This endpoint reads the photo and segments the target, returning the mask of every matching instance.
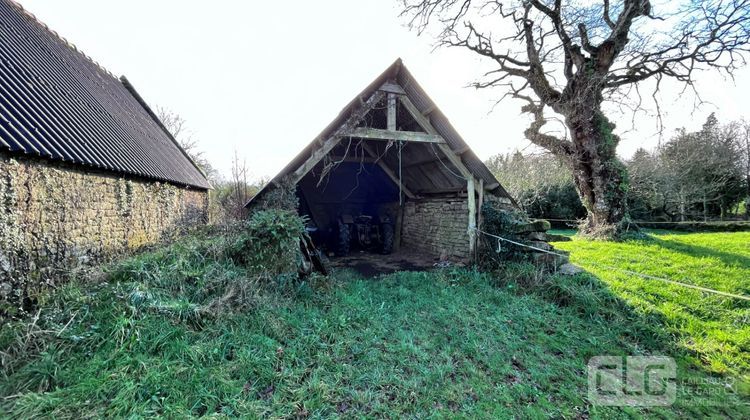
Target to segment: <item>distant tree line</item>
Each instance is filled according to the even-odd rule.
[[[742,121],[722,125],[712,113],[699,131],[691,132],[681,129],[669,140],[652,151],[640,148],[625,162],[629,175],[629,186],[626,198],[627,211],[631,219],[649,221],[693,221],[722,220],[742,217],[747,219],[750,205],[750,123]],[[492,156],[486,163],[489,168],[516,199],[521,207],[532,217],[554,219],[583,219],[586,213],[579,198],[570,172],[557,158],[549,154],[527,155],[516,153]]]
[[[586,211],[582,204],[576,191],[570,171],[558,158],[549,154],[533,154],[525,155],[517,151],[509,154],[493,156],[485,162],[490,170],[529,216],[534,218],[579,220],[586,217]]]

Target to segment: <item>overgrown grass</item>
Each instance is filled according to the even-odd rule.
[[[38,319],[4,326],[0,341],[4,354],[0,386],[2,410],[10,417],[184,417],[209,415],[221,417],[365,416],[386,417],[438,415],[493,418],[520,417],[626,417],[649,415],[668,417],[722,416],[747,417],[746,399],[726,390],[724,376],[714,376],[675,346],[672,330],[664,314],[634,305],[615,288],[588,274],[571,277],[543,276],[531,266],[515,264],[491,275],[468,270],[401,273],[365,280],[349,272],[338,272],[334,279],[309,282],[258,283],[250,270],[225,257],[223,238],[193,238],[160,250],[134,257],[110,269],[107,282],[71,284],[62,288],[42,303]],[[594,355],[669,354],[677,357],[681,376],[701,382],[685,384],[675,405],[659,409],[591,407],[586,398],[586,363]],[[229,284],[247,284],[241,305],[214,306],[214,302],[226,295]],[[697,391],[711,391],[707,398]]]

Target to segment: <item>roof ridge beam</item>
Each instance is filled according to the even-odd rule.
[[[380,86],[378,90],[392,94],[405,95],[406,93],[404,90],[399,84],[391,82],[385,82]]]

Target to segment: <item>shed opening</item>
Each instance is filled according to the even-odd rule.
[[[396,233],[405,199],[396,182],[392,181],[376,158],[368,154],[359,140],[355,146],[352,139],[336,149],[300,180],[296,190],[300,201],[300,213],[308,218],[313,242],[330,256],[346,256],[353,253],[365,252],[387,255],[399,249],[400,232]]]

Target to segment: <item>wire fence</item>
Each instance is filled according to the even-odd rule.
[[[727,220],[697,221],[656,221],[634,220],[630,223],[647,225],[652,224],[658,224],[673,225],[688,224],[713,226],[718,226],[730,224],[750,225],[750,220]],[[539,220],[546,220],[552,222],[562,222],[580,224],[586,221],[583,219],[566,219],[546,218],[542,218]]]
[[[654,276],[625,269],[618,267],[608,265],[604,265],[591,261],[584,261],[585,264],[596,266],[610,270],[614,270],[628,275],[640,277],[646,279],[660,281],[666,283],[721,296],[743,300],[750,301],[750,297],[742,295],[716,290],[661,277]],[[496,239],[499,243],[500,241],[541,252],[566,258],[569,256],[562,254],[525,244],[483,231],[477,228],[472,228],[478,233]]]

